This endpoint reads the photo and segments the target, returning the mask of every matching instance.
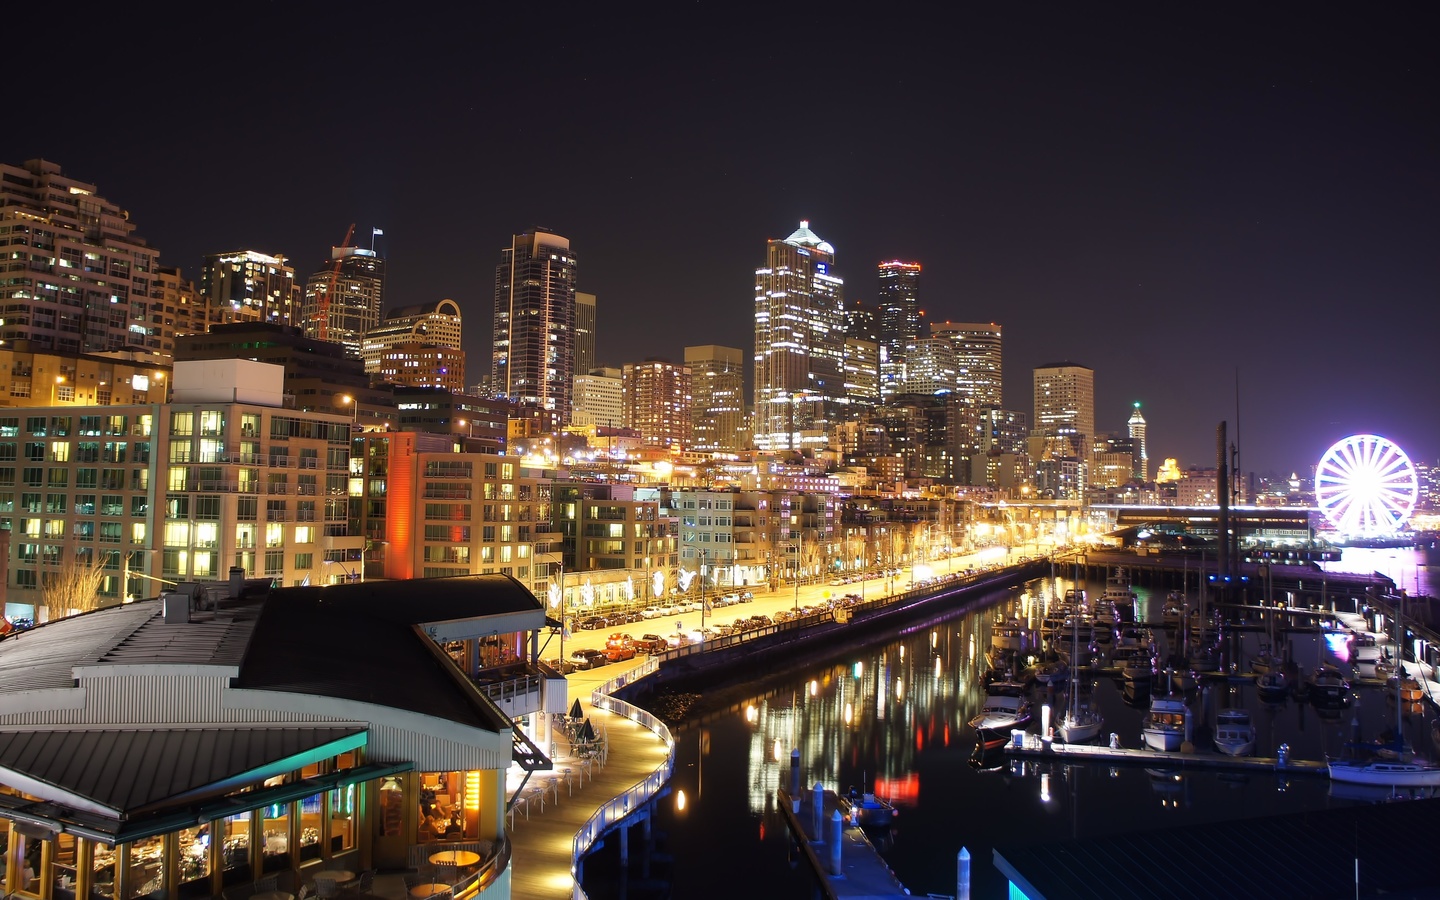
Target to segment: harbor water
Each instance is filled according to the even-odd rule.
[[[983,705],[992,628],[998,619],[1023,614],[1035,619],[1072,584],[1046,579],[990,596],[985,610],[913,626],[886,641],[779,675],[679,699],[694,703],[692,714],[673,728],[677,746],[672,790],[656,805],[653,845],[644,848],[632,833],[629,870],[620,870],[615,839],[586,859],[585,888],[591,897],[811,897],[817,893],[815,877],[800,859],[776,809],[776,787],[788,780],[791,749],[800,749],[803,783],[843,791],[855,786],[891,800],[900,811],[892,828],[873,837],[898,879],[915,895],[956,893],[956,855],[963,846],[971,853],[973,897],[1005,897],[1006,884],[991,863],[992,848],[1388,801],[1390,790],[1343,789],[1321,776],[1252,771],[1189,770],[1010,759],[1001,754],[977,755],[975,731],[967,724]],[[1319,759],[1344,752],[1347,741],[1375,738],[1397,722],[1396,704],[1378,687],[1357,686],[1350,705],[1328,710],[1292,697],[1280,703],[1262,703],[1252,681],[1240,677],[1206,681],[1189,698],[1195,747],[1208,754],[1216,709],[1237,705],[1250,710],[1257,732],[1254,756],[1272,756],[1286,743],[1293,759]],[[1113,732],[1122,746],[1138,747],[1146,699],[1129,697],[1116,678],[1102,675],[1079,681],[1105,716],[1102,740]],[[1290,655],[1303,669],[1344,656],[1346,648],[1314,631],[1289,636]],[[1403,716],[1405,734],[1423,755],[1433,754],[1429,712],[1417,706]],[[1227,654],[1245,661],[1271,638],[1258,629],[1228,636]],[[1041,705],[1049,704],[1057,721],[1067,694],[1037,686],[1031,694],[1037,712],[1029,730],[1039,730]],[[1142,611],[1164,599],[1139,590]],[[1083,585],[1096,598],[1104,585]]]

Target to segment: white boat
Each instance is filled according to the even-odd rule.
[[[976,729],[982,744],[986,747],[998,746],[1009,740],[1011,729],[1024,727],[1031,720],[1031,708],[1028,700],[1013,683],[998,683],[991,685],[980,714],[972,718],[969,724]]]
[[[1035,678],[1040,684],[1051,685],[1064,683],[1069,678],[1069,667],[1064,660],[1056,660],[1040,665],[1035,672]]]
[[[1098,604],[1113,611],[1114,615],[1119,622],[1126,623],[1134,622],[1137,597],[1131,589],[1127,573],[1122,569],[1116,569],[1107,579],[1106,588]]]
[[[1256,731],[1252,723],[1250,713],[1244,709],[1232,709],[1219,710],[1215,730],[1214,742],[1217,749],[1232,757],[1250,755],[1254,748]]]
[[[1003,623],[996,625],[993,631],[991,640],[992,646],[1000,649],[1017,650],[1023,649],[1030,630],[1019,619],[1013,618]]]
[[[1154,675],[1153,661],[1149,653],[1142,650],[1136,650],[1122,663],[1122,675],[1126,684],[1134,688],[1148,688]]]
[[[1152,697],[1150,708],[1142,721],[1142,736],[1146,746],[1154,750],[1173,752],[1178,751],[1185,739],[1186,722],[1189,712],[1182,698],[1166,695]]]

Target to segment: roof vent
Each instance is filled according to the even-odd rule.
[[[161,597],[165,624],[188,624],[191,620],[191,614],[202,591],[201,585],[192,582],[177,585],[175,590],[162,592]]]

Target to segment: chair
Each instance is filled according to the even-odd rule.
[[[376,875],[376,870],[371,869],[360,873],[354,887],[350,889],[353,893],[367,894],[371,893]]]
[[[434,867],[434,882],[453,886],[459,879],[459,871],[457,866],[445,864],[436,864]]]
[[[296,900],[307,900],[311,895],[311,885],[305,884],[300,886],[296,895]]]
[[[259,879],[253,882],[254,893],[260,893],[276,891],[279,889],[279,874],[273,874]]]
[[[339,892],[338,884],[334,879],[317,877],[314,881],[316,896],[322,900],[329,900],[338,896]]]

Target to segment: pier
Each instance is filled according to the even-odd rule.
[[[783,786],[778,792],[781,811],[793,836],[816,874],[820,888],[830,900],[882,900],[910,895],[890,871],[861,828],[848,825],[841,812],[838,796],[832,791],[801,790],[793,793]]]
[[[1146,767],[1263,770],[1288,774],[1308,774],[1328,777],[1327,763],[1309,760],[1281,759],[1273,757],[1232,757],[1217,753],[1203,752],[1170,752],[1102,745],[1072,744],[1045,741],[1038,735],[1026,734],[1021,745],[1006,744],[1006,755],[1023,757],[1068,760],[1072,759],[1141,765]]]

